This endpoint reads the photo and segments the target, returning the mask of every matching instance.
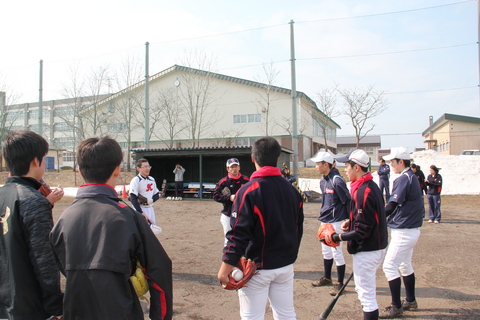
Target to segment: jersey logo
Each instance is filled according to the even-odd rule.
[[[231,217],[236,218],[237,218],[237,212],[232,212]]]
[[[10,210],[9,207],[6,207],[6,211],[4,217],[0,217],[0,222],[3,226],[3,235],[6,235],[8,233],[9,229],[7,219],[8,219],[10,214]]]
[[[153,191],[153,186],[152,188],[153,184],[147,184],[146,191],[148,192],[149,191]]]
[[[329,188],[326,188],[325,193],[329,193],[333,194],[334,192],[334,190]]]

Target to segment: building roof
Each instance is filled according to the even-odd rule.
[[[237,83],[258,88],[264,88],[267,84],[262,83],[244,79],[234,77],[212,72],[178,65],[175,65],[149,77],[149,81],[153,81],[166,75],[173,72],[178,71],[212,77],[216,79]],[[116,98],[129,91],[143,86],[145,82],[145,79],[135,84],[118,92],[100,102],[103,103]],[[323,112],[319,110],[315,102],[303,92],[296,91],[298,98],[303,98],[316,108],[316,110],[323,114]],[[269,89],[276,92],[288,95],[292,95],[292,90],[290,89],[280,87],[271,85]],[[337,123],[330,119],[333,125],[340,129],[341,128]]]
[[[336,140],[337,142],[337,147],[354,146],[356,146],[356,136],[337,136]],[[368,135],[360,139],[360,144],[365,145],[372,145],[376,146],[376,145],[380,146],[381,142],[381,138],[380,135]]]
[[[447,121],[454,121],[463,122],[467,123],[480,124],[480,118],[467,116],[445,113],[424,131],[422,133],[423,137],[424,136],[435,130],[438,127]]]
[[[199,147],[177,148],[137,148],[131,149],[131,152],[135,153],[155,155],[161,155],[166,156],[173,155],[177,156],[181,154],[195,155],[202,154],[227,154],[233,156],[237,154],[250,154],[252,146],[248,145],[242,146],[228,146],[206,147]],[[281,148],[283,152],[293,154],[293,150],[283,147]]]

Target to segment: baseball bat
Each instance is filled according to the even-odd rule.
[[[318,320],[326,320],[333,309],[338,300],[340,296],[341,295],[351,279],[352,279],[353,275],[353,273],[352,273],[344,284],[339,291],[331,301],[319,317]]]

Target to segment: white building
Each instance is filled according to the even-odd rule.
[[[53,148],[61,148],[66,150],[63,154],[63,165],[72,165],[74,146],[84,137],[108,134],[117,140],[128,154],[132,148],[179,148],[251,145],[258,137],[267,135],[276,137],[283,147],[292,149],[292,103],[291,90],[271,85],[181,66],[175,65],[150,77],[148,84],[148,109],[145,108],[145,81],[141,81],[115,94],[93,97],[49,101],[43,102],[43,134]],[[298,158],[300,166],[325,145],[324,132],[329,150],[336,151],[336,130],[341,127],[318,110],[316,103],[305,94],[297,91],[296,105],[297,109]],[[38,102],[15,105],[9,115],[13,121],[12,129],[23,129],[38,130]],[[145,116],[148,112],[148,129],[146,135],[145,124]],[[128,164],[132,160],[127,156]]]

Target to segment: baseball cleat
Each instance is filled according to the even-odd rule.
[[[402,303],[402,308],[405,310],[416,311],[418,309],[418,305],[416,301],[416,300],[412,302],[409,302],[405,300],[403,300]]]
[[[323,276],[317,281],[312,282],[312,286],[316,287],[323,286],[332,285],[332,280],[327,278],[324,276]]]
[[[338,282],[336,283],[335,283],[329,293],[330,293],[330,295],[334,296],[338,294],[341,289],[343,285],[342,283]]]
[[[401,317],[403,314],[403,309],[402,307],[398,308],[392,305],[391,305],[387,307],[379,314],[379,318],[382,319],[392,319]]]

